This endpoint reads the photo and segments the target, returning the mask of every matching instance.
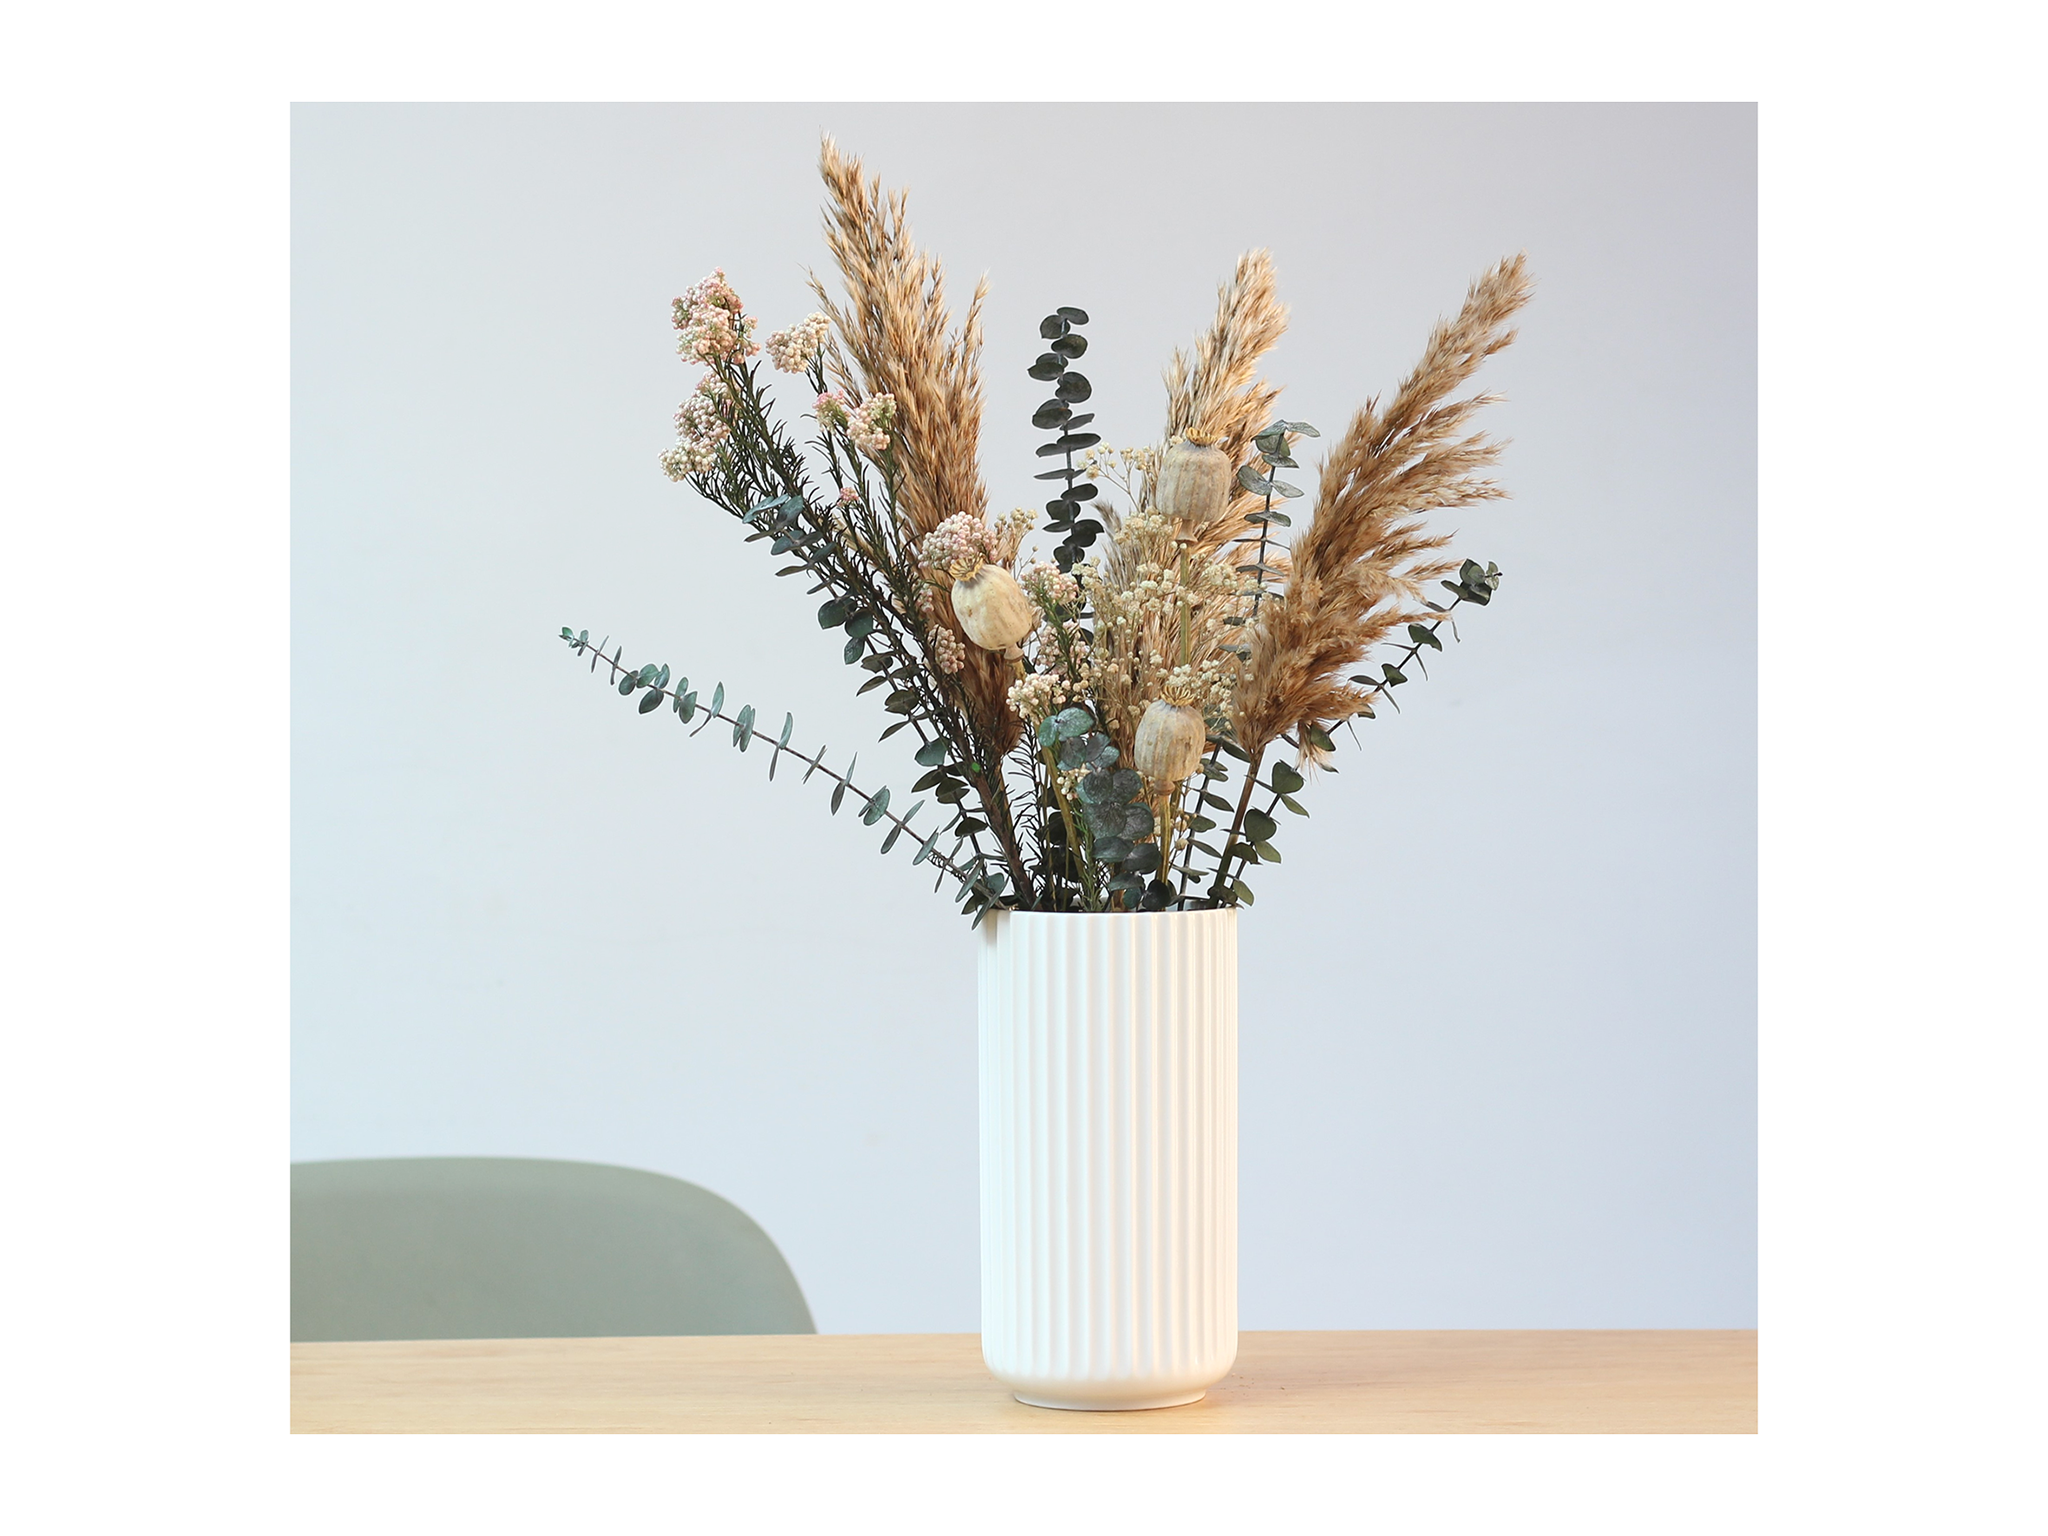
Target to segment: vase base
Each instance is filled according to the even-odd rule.
[[[1206,1396],[1206,1388],[1189,1392],[1180,1392],[1162,1396],[1135,1397],[1127,1399],[1064,1401],[1017,1392],[1013,1393],[1016,1400],[1029,1406],[1072,1411],[1136,1411],[1181,1406],[1198,1401]]]

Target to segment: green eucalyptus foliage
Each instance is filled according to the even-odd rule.
[[[1053,398],[1038,406],[1032,417],[1032,426],[1058,434],[1035,451],[1040,458],[1063,457],[1064,466],[1036,475],[1039,480],[1060,482],[1061,490],[1045,504],[1047,532],[1064,535],[1053,556],[1061,571],[1070,571],[1104,530],[1100,520],[1086,515],[1086,504],[1099,494],[1095,483],[1080,480],[1072,455],[1100,444],[1100,434],[1080,430],[1094,420],[1093,412],[1076,415],[1072,407],[1092,397],[1092,383],[1071,365],[1087,351],[1087,341],[1076,329],[1089,323],[1086,311],[1064,305],[1043,319],[1038,332],[1048,347],[1025,371],[1035,380],[1054,383]]]

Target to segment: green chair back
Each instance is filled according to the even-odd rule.
[[[697,1185],[654,1173],[600,1164],[527,1159],[450,1157],[305,1162],[292,1164],[292,1340],[305,1341],[815,1333],[815,1327],[796,1278],[768,1235],[740,1209]]]

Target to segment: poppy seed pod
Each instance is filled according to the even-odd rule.
[[[1157,511],[1190,529],[1198,529],[1222,517],[1229,499],[1232,474],[1229,457],[1217,446],[1188,437],[1169,446],[1158,470],[1153,500]]]
[[[952,606],[963,630],[978,647],[993,651],[1010,651],[1017,647],[1037,626],[1038,614],[1014,577],[1000,566],[984,563],[964,577],[957,574],[951,589]]]
[[[1133,745],[1133,766],[1155,784],[1172,785],[1182,782],[1199,768],[1207,733],[1202,713],[1190,705],[1161,699],[1148,704],[1139,722]]]

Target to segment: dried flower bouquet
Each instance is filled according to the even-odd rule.
[[[735,747],[767,744],[771,780],[784,757],[833,782],[831,811],[852,800],[864,821],[936,868],[977,923],[992,908],[1085,912],[1190,909],[1251,903],[1248,868],[1278,862],[1279,811],[1307,816],[1299,796],[1316,770],[1333,772],[1334,727],[1372,717],[1462,605],[1490,602],[1500,571],[1452,556],[1424,517],[1505,494],[1485,476],[1502,444],[1466,429],[1489,395],[1453,398],[1485,359],[1514,340],[1508,323],[1530,294],[1521,257],[1505,259],[1471,286],[1459,315],[1435,327],[1420,363],[1385,404],[1367,401],[1326,458],[1307,525],[1289,539],[1295,446],[1317,429],[1274,413],[1279,390],[1256,371],[1287,323],[1266,252],[1243,256],[1194,352],[1170,360],[1162,443],[1112,452],[1088,428],[1085,311],[1063,307],[1040,324],[1044,349],[1027,371],[1053,388],[1032,418],[1055,493],[1045,504],[1048,559],[1025,553],[1039,515],[1025,508],[991,518],[979,466],[983,284],[954,329],[938,260],[913,246],[901,192],[887,195],[828,139],[822,149],[827,238],[845,287],[838,300],[812,277],[822,310],[757,343],[757,322],[719,271],[674,301],[681,354],[707,370],[679,411],[664,470],[728,513],[822,599],[817,618],[893,720],[880,735],[915,734],[922,798],[898,812],[887,786],[870,791],[792,744],[792,717],[770,738],[750,704],[728,714],[723,683],[708,698],[664,665],[630,666],[580,629],[561,633],[644,712],[730,726]],[[780,421],[756,360],[763,350],[774,369],[803,378],[816,433],[801,446]]]

